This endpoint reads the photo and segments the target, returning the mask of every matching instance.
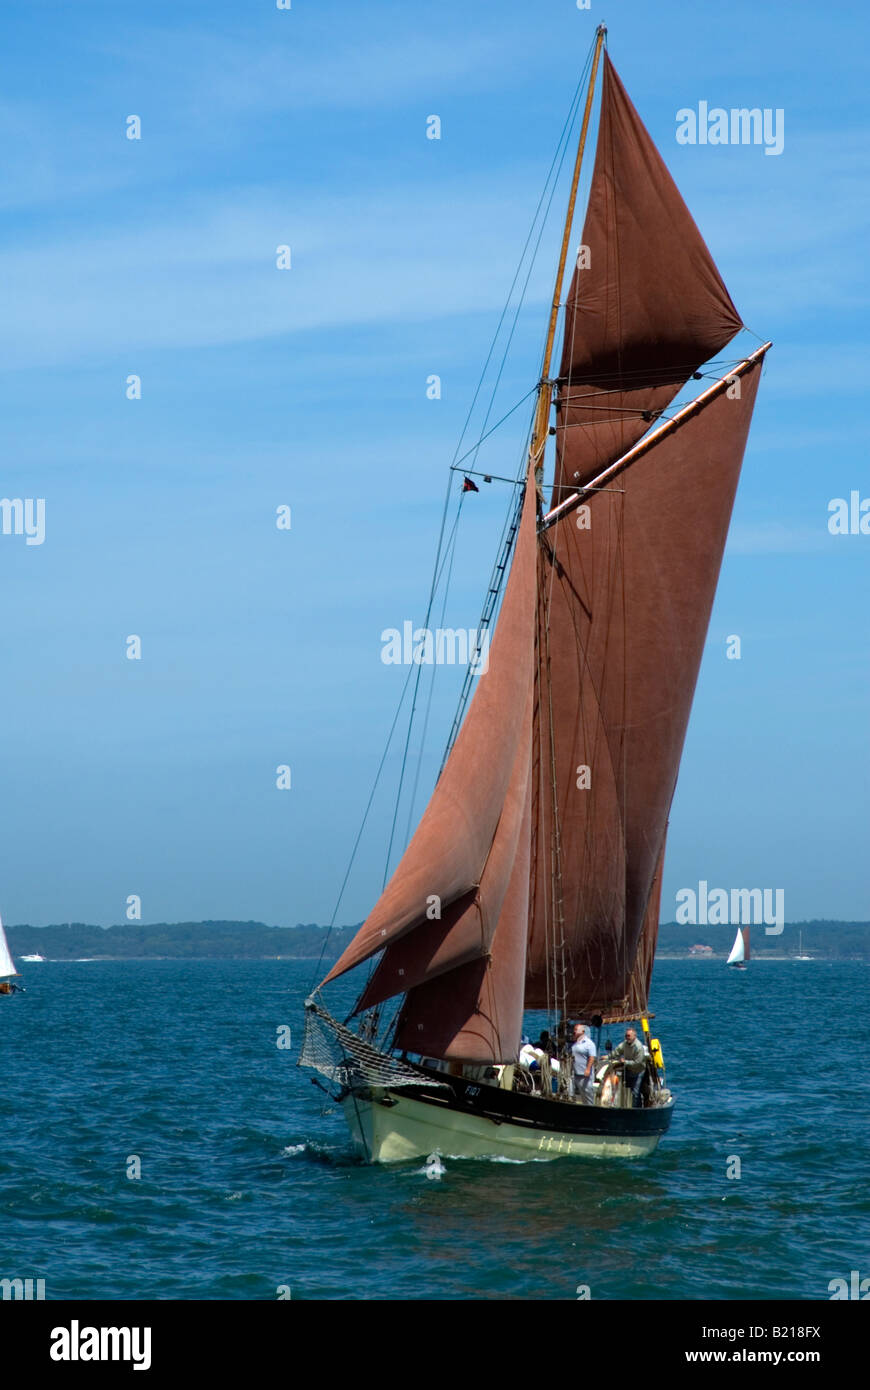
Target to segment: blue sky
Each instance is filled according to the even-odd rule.
[[[46,498],[45,544],[0,534],[3,747],[0,911],[7,922],[122,921],[128,894],[140,894],[144,920],[243,918],[284,924],[329,919],[406,672],[380,662],[381,630],[423,617],[447,472],[596,23],[608,23],[610,54],[698,222],[746,324],[775,343],[761,387],[672,815],[662,916],[684,885],[784,887],[787,918],[867,918],[868,537],[827,534],[828,500],[870,490],[867,462],[868,22],[864,6],[732,5],[523,3],[411,5],[295,0],[289,12],[269,3],[6,3],[0,17],[0,428],[3,496]],[[507,501],[496,483],[465,502],[447,618],[451,625],[475,625]],[[699,103],[784,109],[785,149],[677,145],[675,112]],[[492,418],[513,406],[535,383],[565,186],[560,186]],[[399,753],[392,754],[338,921],[359,921],[380,889]],[[455,672],[439,672],[419,786],[431,787],[456,696]],[[486,446],[481,463],[513,476],[529,419],[525,407]],[[742,636],[742,661],[725,660],[725,636]],[[292,506],[292,531],[275,529],[275,508]],[[142,661],[126,660],[125,638],[142,636]],[[275,269],[277,245],[292,246],[292,270]],[[128,374],[142,377],[142,400],[125,399]],[[277,765],[291,765],[292,790],[276,790]],[[442,400],[426,399],[429,374],[443,377]],[[427,115],[442,119],[442,140],[426,140]],[[124,137],[129,114],[142,118],[142,140]]]

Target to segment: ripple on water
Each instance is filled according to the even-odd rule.
[[[0,1144],[0,1202],[6,1244],[26,1268],[46,1277],[48,1297],[275,1299],[283,1285],[294,1298],[575,1298],[577,1284],[589,1284],[594,1298],[828,1298],[827,1281],[865,1263],[870,1194],[862,1178],[868,1102],[852,1088],[823,1086],[793,1061],[803,1055],[806,1017],[831,1018],[830,1050],[849,1050],[853,1025],[831,1008],[831,1000],[862,998],[867,968],[858,963],[799,973],[790,962],[758,964],[740,991],[694,962],[668,961],[656,970],[654,1004],[677,1106],[671,1131],[653,1156],[637,1163],[439,1159],[437,1181],[424,1161],[374,1169],[360,1162],[335,1106],[323,1106],[293,1058],[274,1047],[275,1020],[289,1022],[298,1039],[312,970],[305,962],[113,962],[43,967],[17,1008],[0,1014],[5,1065],[15,1081],[13,1116]],[[128,1155],[141,1156],[142,1178],[127,1179]],[[709,1023],[727,1017],[727,1052]],[[741,1158],[740,1179],[727,1178],[729,1157]],[[244,1013],[226,1010],[230,996],[245,998]],[[81,990],[70,986],[74,970],[88,974]]]

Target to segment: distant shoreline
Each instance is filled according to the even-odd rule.
[[[266,955],[258,956],[244,955],[149,955],[145,956],[123,955],[99,955],[88,957],[46,957],[41,961],[21,961],[23,965],[93,963],[102,963],[108,961],[139,963],[149,962],[156,963],[170,961],[251,963],[303,961],[312,962],[315,958],[309,955]],[[794,954],[785,955],[762,952],[750,958],[749,965],[771,962],[791,961],[803,964],[841,961],[864,962],[867,958],[860,956],[835,956],[819,954],[803,959]],[[653,961],[703,961],[721,963],[728,961],[726,953],[698,954],[664,952],[656,955]],[[324,968],[339,958],[331,954],[323,957]]]
[[[37,927],[24,924],[5,926],[12,957],[20,963],[23,956],[39,954],[49,962],[116,960],[190,960],[194,959],[320,961],[333,963],[343,952],[361,924],[348,924],[331,929],[313,923],[281,927],[252,921],[209,920],[197,922],[156,923],[124,922],[106,927],[78,922]],[[752,960],[795,959],[801,950],[814,960],[870,960],[870,923],[814,920],[784,924],[783,930],[768,934],[763,925],[753,929]],[[734,936],[734,925],[670,923],[660,924],[655,960],[709,959],[723,962],[730,952]],[[699,945],[713,948],[695,955],[694,951]]]
[[[654,958],[656,962],[669,959],[674,960],[727,961],[727,953],[699,954],[666,952],[656,953]],[[751,956],[749,964],[766,961],[779,961],[786,960],[799,961],[800,957],[796,954],[773,954],[766,952],[759,952]],[[862,961],[866,958],[858,955],[849,957],[826,955],[815,952],[808,958],[799,963],[811,963],[815,961],[830,961],[846,959]]]

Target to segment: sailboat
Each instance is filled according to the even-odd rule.
[[[802,940],[802,932],[799,928],[799,949],[797,955],[793,958],[797,961],[811,961],[815,959],[814,957],[803,953]]]
[[[655,948],[668,818],[762,364],[770,342],[732,363],[703,390],[692,385],[743,325],[705,243],[607,54],[603,25],[595,35],[578,145],[533,415],[508,538],[495,572],[506,576],[486,671],[456,722],[442,770],[414,835],[372,912],[306,1002],[306,1031],[300,1060],[333,1083],[359,1154],[368,1162],[401,1161],[432,1154],[474,1158],[640,1157],[653,1151],[670,1125],[674,1105],[658,1040],[650,1035],[649,990]],[[564,278],[581,166],[599,67],[602,73],[597,147],[580,247],[563,304]],[[624,1023],[637,1023],[644,1075],[636,1097],[603,1034]],[[562,1048],[533,1067],[523,1044],[524,1010],[545,1012]],[[575,1095],[568,1043],[575,1023],[582,1023],[599,1050],[592,1083]],[[325,997],[330,984],[368,960],[370,975],[343,1024],[330,1013]],[[555,435],[554,477],[545,498],[545,447]],[[557,319],[564,308],[561,363],[552,374]],[[694,398],[671,405],[688,386]]]
[[[5,934],[1,919],[0,922],[0,996],[8,996],[18,991],[19,987],[15,985],[11,978],[19,974],[12,957]]]
[[[740,970],[746,970],[746,962],[750,957],[750,926],[738,928],[733,946],[728,958],[726,964]]]

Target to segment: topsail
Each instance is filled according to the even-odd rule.
[[[716,354],[743,325],[698,229],[609,59],[605,53],[599,137],[588,205],[577,262],[567,297],[564,340],[557,401],[557,459],[553,506],[627,451],[645,432],[700,365]]]

